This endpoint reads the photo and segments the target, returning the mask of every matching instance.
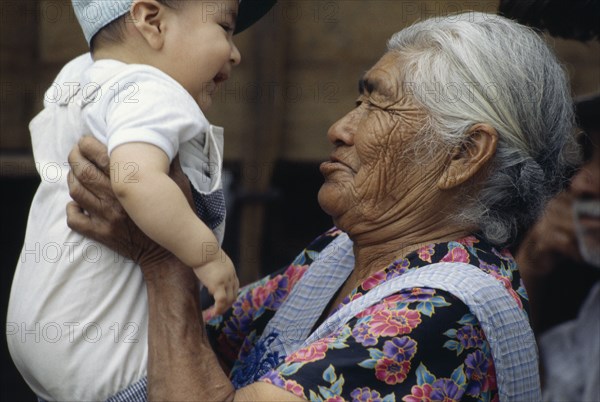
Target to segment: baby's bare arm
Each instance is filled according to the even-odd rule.
[[[110,156],[111,168],[111,185],[118,199],[137,226],[153,240],[173,253],[187,265],[194,267],[202,266],[220,256],[220,248],[217,240],[212,232],[194,213],[181,190],[168,175],[169,167],[169,159],[163,151],[154,145],[143,143],[130,143],[121,145],[114,149]]]

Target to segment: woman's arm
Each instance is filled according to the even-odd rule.
[[[200,304],[194,278],[190,276],[190,270],[174,257],[168,257],[164,260],[143,263],[142,267],[148,290],[149,316],[149,361],[148,365],[149,399],[161,401],[169,400],[262,401],[298,401],[302,399],[280,388],[268,383],[255,383],[236,391],[219,364],[218,358],[213,351],[207,338],[203,323]]]
[[[149,361],[148,366],[149,396],[150,400],[264,400],[303,400],[273,385],[265,383],[255,383],[235,392],[231,383],[219,364],[218,359],[209,344],[202,319],[196,281],[192,271],[171,254],[153,242],[139,230],[127,216],[112,192],[108,177],[109,163],[105,147],[93,138],[84,137],[70,154],[69,161],[72,167],[69,183],[71,195],[75,201],[67,206],[68,223],[71,228],[108,246],[140,263],[147,285],[149,309]],[[171,176],[191,200],[189,185],[176,160],[171,169]]]

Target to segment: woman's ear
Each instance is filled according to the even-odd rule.
[[[455,149],[449,164],[438,181],[438,188],[442,190],[447,190],[457,186],[463,183],[476,175],[493,156],[496,150],[498,137],[497,131],[488,124],[476,124],[469,129],[462,144]]]
[[[156,50],[160,50],[163,46],[165,41],[165,23],[164,18],[165,14],[163,5],[155,0],[137,0],[133,2],[130,10],[130,14],[134,26],[146,41],[150,47]]]

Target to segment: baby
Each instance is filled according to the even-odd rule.
[[[220,83],[228,79],[234,66],[240,63],[241,56],[232,39],[233,35],[249,26],[269,10],[275,1],[224,0],[196,1],[174,0],[73,0],[73,7],[92,52],[66,64],[45,96],[45,108],[30,124],[34,154],[42,181],[32,203],[24,246],[13,282],[8,312],[7,335],[10,352],[17,367],[39,398],[47,400],[100,400],[134,394],[144,400],[147,357],[147,302],[143,279],[136,265],[99,244],[79,236],[66,226],[65,206],[69,200],[67,184],[68,153],[82,135],[91,133],[109,147],[111,184],[116,195],[134,222],[151,238],[189,265],[214,298],[216,313],[223,313],[234,301],[238,288],[238,280],[229,257],[220,249],[224,228],[225,207],[221,186],[222,130],[209,124],[201,110],[210,106],[212,96]],[[197,212],[193,211],[182,191],[168,176],[169,166],[177,154],[191,185]],[[58,170],[58,176],[46,177],[49,165]]]
[[[112,34],[100,31],[92,40],[92,53],[95,63],[86,73],[84,88],[96,85],[84,95],[83,117],[92,134],[107,144],[111,166],[110,173],[113,190],[130,217],[142,231],[194,269],[195,273],[214,297],[217,312],[223,312],[232,303],[237,292],[237,280],[234,268],[228,257],[220,251],[217,239],[190,207],[183,193],[168,175],[170,163],[179,150],[179,144],[193,140],[203,143],[210,142],[209,124],[198,106],[207,109],[218,84],[229,77],[232,67],[240,63],[240,54],[232,41],[237,12],[237,0],[214,2],[215,1],[135,1],[130,10],[131,23],[114,24],[123,32],[122,38],[113,38]],[[204,145],[209,152],[199,159],[196,169],[209,171],[216,168],[210,154],[218,151]],[[82,27],[86,28],[86,16],[78,12]],[[82,10],[75,0],[75,11]]]

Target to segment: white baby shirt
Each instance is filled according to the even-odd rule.
[[[104,246],[73,232],[67,227],[65,208],[70,199],[67,186],[68,154],[82,135],[91,133],[111,149],[130,140],[149,142],[161,148],[171,159],[179,152],[183,169],[208,210],[222,212],[209,224],[221,242],[224,229],[224,206],[221,187],[222,130],[210,125],[190,95],[175,81],[157,69],[147,66],[132,66],[110,60],[93,63],[88,53],[65,65],[45,97],[44,109],[30,124],[34,156],[41,183],[32,202],[24,244],[12,285],[7,318],[7,339],[12,358],[28,384],[38,396],[46,400],[103,400],[146,376],[147,361],[147,299],[145,286],[139,266]]]

